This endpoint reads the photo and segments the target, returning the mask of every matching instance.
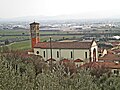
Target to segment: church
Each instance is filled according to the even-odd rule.
[[[38,55],[42,56],[45,61],[46,61],[50,59],[55,59],[53,60],[59,61],[65,59],[71,60],[75,60],[79,59],[84,61],[82,62],[94,62],[98,61],[98,48],[97,44],[95,40],[89,41],[79,41],[67,42],[61,41],[63,42],[56,41],[52,41],[50,36],[50,41],[48,42],[40,42],[39,25],[39,23],[34,22],[30,24],[30,28],[31,40],[32,52],[28,52],[28,54],[31,54]]]

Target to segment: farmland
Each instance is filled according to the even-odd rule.
[[[21,50],[26,49],[30,49],[30,37],[29,30],[0,30],[0,40],[1,42],[8,41],[10,42],[6,44],[8,45],[8,46],[13,49],[23,49]],[[64,36],[66,35],[61,35],[57,36],[56,34],[64,34],[68,32],[53,31],[55,32],[51,31],[41,31],[40,33],[41,37],[40,35],[40,41],[43,41],[41,42],[45,41],[49,41],[49,37],[51,37],[48,35],[52,35],[50,34],[54,35],[52,38],[53,41],[58,41],[64,39],[74,38],[74,36],[69,36],[71,35],[66,36],[68,35]]]
[[[52,41],[68,40],[70,39],[77,40],[75,39],[80,40],[92,40],[94,37],[96,40],[97,41],[105,41],[112,40],[111,38],[114,36],[120,35],[119,30],[119,28],[101,28],[103,29],[99,28],[93,29],[91,27],[90,31],[89,29],[76,31],[65,31],[55,30],[57,31],[53,30],[54,31],[50,30],[41,30],[40,28],[40,41],[44,42],[49,41],[49,37],[52,36]],[[15,30],[11,29],[13,30],[0,30],[0,45],[8,45],[12,48],[17,49],[29,49],[30,47],[30,30],[28,29],[19,29]],[[117,41],[119,41],[118,39]]]

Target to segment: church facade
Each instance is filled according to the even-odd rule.
[[[31,23],[30,26],[31,38],[31,42],[32,46],[33,54],[42,56],[45,61],[49,59],[53,59],[57,61],[64,59],[74,60],[79,59],[83,60],[85,62],[93,62],[98,61],[98,48],[97,44],[94,40],[90,42],[91,41],[87,42],[89,41],[85,42],[87,41],[81,41],[65,42],[54,42],[56,41],[52,42],[53,41],[47,42],[40,42],[39,39],[40,41],[39,34],[39,24],[34,22],[35,23]]]

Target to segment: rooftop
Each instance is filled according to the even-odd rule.
[[[92,62],[84,64],[80,67],[87,68],[101,68],[99,67],[103,68],[114,69],[120,69],[120,63],[116,64],[115,62]]]
[[[120,56],[117,55],[112,53],[109,53],[104,56],[99,58],[99,60],[110,61],[120,61]]]
[[[51,45],[53,49],[89,49],[91,47],[92,43],[93,42],[51,42]],[[50,42],[40,42],[36,44],[34,48],[36,48],[49,49],[50,47]]]
[[[35,22],[29,24],[31,25],[38,24],[39,26],[39,23]]]
[[[82,62],[84,61],[80,59],[76,59],[76,60],[73,61],[75,62]]]

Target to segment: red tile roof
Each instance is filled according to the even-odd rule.
[[[71,62],[72,61],[67,59],[63,59],[58,62],[61,64],[66,64]]]
[[[115,61],[118,60],[116,61],[120,60],[120,56],[119,56],[115,54],[109,53],[104,56],[99,58],[99,60],[110,61]]]
[[[75,62],[82,62],[84,61],[80,59],[76,59],[76,60],[73,61]]]
[[[70,62],[70,60],[66,59],[62,59],[64,60],[60,60],[60,62]]]
[[[53,49],[89,49],[91,46],[92,42],[51,42],[51,45]],[[42,48],[45,49],[43,48],[47,49],[50,48],[50,42],[40,42],[36,44],[34,48]]]
[[[84,64],[80,67],[85,68],[99,68],[100,67],[112,69],[120,69],[120,63],[116,64],[115,62],[91,62],[89,63]]]
[[[109,55],[110,54],[114,54],[115,52],[111,50],[108,50]]]
[[[114,49],[113,51],[116,53],[120,53],[120,49]]]
[[[108,42],[110,43],[114,46],[118,46],[120,43],[120,42]]]

